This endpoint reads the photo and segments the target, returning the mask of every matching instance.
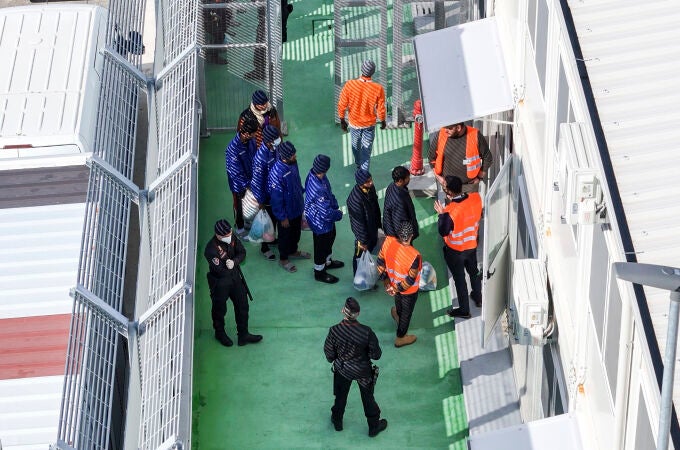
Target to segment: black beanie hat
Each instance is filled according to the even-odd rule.
[[[357,185],[362,185],[372,178],[370,172],[364,169],[358,169],[355,174],[355,180]]]
[[[279,144],[278,150],[281,160],[290,160],[296,153],[296,149],[290,141],[286,141]]]
[[[269,100],[267,95],[264,91],[260,90],[256,90],[252,95],[252,103],[255,105],[262,105],[266,104]]]
[[[315,157],[313,162],[312,171],[316,174],[326,173],[330,167],[330,158],[326,155],[320,154]]]
[[[267,124],[263,129],[263,141],[267,143],[271,143],[279,137],[279,131],[275,126]]]
[[[215,224],[214,228],[215,234],[222,236],[225,236],[232,232],[232,228],[228,221],[223,219],[219,219]]]

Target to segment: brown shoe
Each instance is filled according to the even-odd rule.
[[[391,309],[391,315],[396,324],[398,325],[399,321],[399,315],[397,314],[396,307],[393,306]]]
[[[402,337],[397,337],[395,340],[395,347],[399,348],[404,346],[409,345],[415,342],[417,338],[415,335],[406,335]]]

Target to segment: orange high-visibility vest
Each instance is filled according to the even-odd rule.
[[[469,193],[467,198],[460,202],[452,202],[447,205],[445,209],[453,221],[453,229],[444,238],[446,245],[453,250],[462,251],[476,248],[479,225],[482,209],[482,205],[481,196],[477,193]]]
[[[396,286],[406,279],[414,260],[421,254],[412,246],[403,244],[395,238],[388,236],[384,244],[385,247],[384,256],[387,273],[392,285]],[[412,286],[401,293],[407,295],[417,292],[419,288],[420,272],[422,268],[422,258],[421,258],[417,276]]]
[[[473,127],[466,126],[466,159],[462,161],[467,167],[467,175],[468,179],[475,179],[481,170],[482,162],[479,152],[478,146],[477,129]],[[441,175],[443,169],[444,149],[448,136],[442,127],[439,132],[436,157],[434,170],[437,175]]]

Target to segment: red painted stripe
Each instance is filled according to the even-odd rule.
[[[4,319],[0,319],[0,380],[43,376],[62,375],[64,371],[71,318],[71,314],[63,314],[59,315],[53,315]]]

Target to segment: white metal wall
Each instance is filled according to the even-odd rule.
[[[643,448],[649,444],[646,429],[656,430],[658,418],[658,390],[643,335],[635,325],[633,310],[635,299],[631,286],[613,280],[610,268],[612,262],[625,260],[616,223],[572,226],[561,223],[560,193],[554,184],[558,161],[559,124],[567,122],[584,122],[590,160],[600,172],[600,183],[608,190],[601,169],[593,130],[574,55],[558,0],[525,0],[520,2],[495,2],[494,9],[509,57],[507,61],[517,90],[522,97],[515,111],[515,152],[521,162],[534,224],[537,230],[539,257],[545,260],[552,288],[556,316],[559,327],[559,344],[561,361],[566,377],[570,411],[581,411],[589,417],[591,445],[602,449],[619,448],[624,449]],[[534,378],[543,378],[543,373],[536,373],[526,360],[515,359],[530,386]],[[611,203],[605,192],[605,201]]]

